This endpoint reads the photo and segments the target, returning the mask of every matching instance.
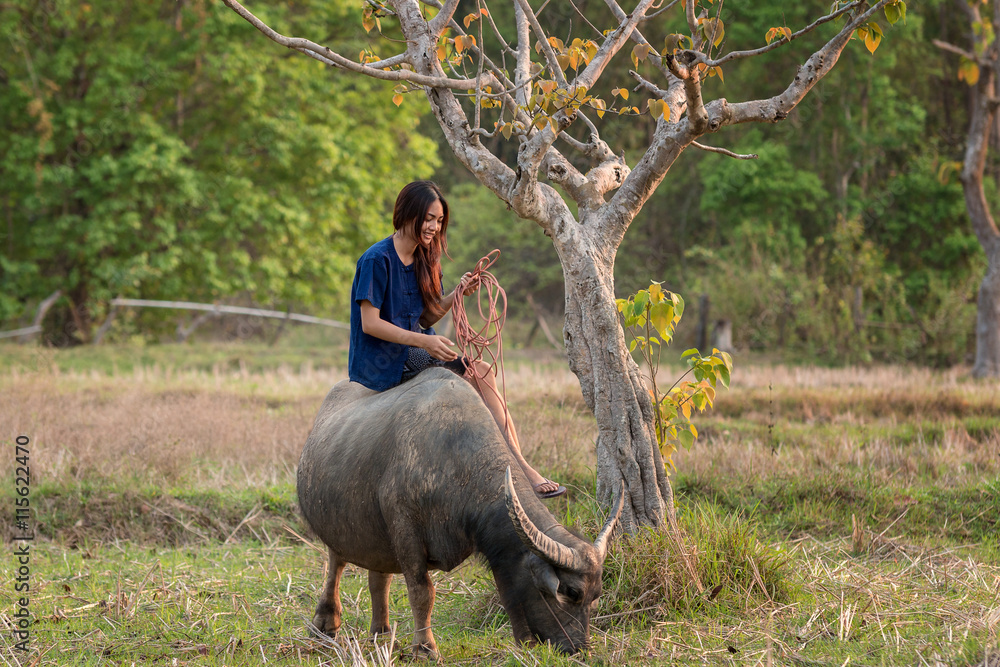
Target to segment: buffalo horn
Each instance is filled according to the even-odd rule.
[[[510,468],[506,470],[505,487],[505,497],[509,515],[516,532],[524,544],[535,554],[554,565],[564,569],[576,572],[582,572],[586,570],[588,565],[586,560],[578,551],[551,538],[535,526],[524,510],[519,500],[513,485]]]
[[[599,560],[603,563],[607,554],[609,539],[614,530],[623,508],[625,495],[623,486],[618,496],[616,504],[617,508],[609,517],[594,542],[594,546],[599,556]]]

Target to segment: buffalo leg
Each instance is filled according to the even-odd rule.
[[[327,581],[320,597],[313,621],[313,625],[319,632],[329,636],[335,637],[341,625],[342,612],[339,585],[346,563],[338,558],[333,551],[329,549],[329,571]]]
[[[369,590],[372,602],[372,619],[370,631],[374,635],[389,632],[389,596],[392,574],[369,571],[368,578]]]
[[[413,646],[415,655],[437,658],[438,654],[437,647],[431,629],[431,615],[435,594],[435,588],[426,567],[418,567],[404,572],[408,597],[414,620],[414,637]]]

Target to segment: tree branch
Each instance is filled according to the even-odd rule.
[[[959,47],[938,39],[932,39],[931,41],[935,46],[944,51],[956,54],[973,62],[979,62],[979,58],[973,53]]]
[[[236,0],[223,0],[224,3],[273,41],[284,46],[310,55],[315,54],[321,62],[379,79],[393,81],[406,81],[427,87],[467,90],[476,87],[476,79],[453,79],[445,77],[423,75],[410,70],[395,70],[389,71],[357,63],[336,53],[327,47],[322,46],[303,38],[287,37],[275,31],[247,10]]]
[[[722,57],[715,60],[706,59],[706,64],[711,67],[719,66],[733,60],[756,56],[771,51],[800,37],[812,31],[820,25],[836,19],[863,4],[866,0],[857,0],[857,1],[815,21],[811,24],[787,37],[783,37],[759,49],[731,52]]]
[[[646,15],[642,20],[641,23],[644,23],[653,19],[668,11],[674,7],[681,0],[673,0],[673,1],[651,14]]]
[[[668,82],[668,91],[662,98],[670,105],[672,114],[676,113],[677,118],[686,109],[686,102],[680,80],[673,76],[658,57],[651,60],[656,69],[662,73]],[[623,21],[625,13],[615,0],[605,0],[606,4],[613,13],[616,20]],[[638,28],[632,31],[630,38],[634,43],[651,45],[642,34]],[[670,5],[675,4],[677,0]]]
[[[560,87],[568,89],[568,85],[555,53],[545,34],[544,30],[538,21],[537,17],[528,4],[527,0],[515,0],[535,33],[554,79]]]
[[[713,102],[710,106],[709,113],[719,125],[729,125],[747,122],[775,122],[785,119],[805,96],[835,65],[854,32],[859,26],[866,22],[892,0],[879,0],[870,8],[847,23],[841,31],[811,56],[798,70],[794,79],[783,92],[768,99],[729,104],[723,99]]]
[[[436,39],[438,38],[452,19],[459,4],[459,0],[447,0],[436,16],[427,23],[431,35]]]
[[[690,31],[694,50],[700,50],[703,41],[699,35],[698,25],[695,10],[696,0],[685,0],[685,17]]]
[[[621,25],[608,35],[598,52],[582,72],[573,81],[573,87],[582,86],[588,90],[592,88],[601,75],[613,56],[618,53],[630,37],[653,0],[640,0],[636,7],[631,14],[625,16],[622,11],[622,17],[618,19]]]
[[[517,33],[517,45],[515,71],[515,83],[519,86],[530,80],[530,31],[527,17],[519,4],[514,2],[514,14]],[[525,107],[530,96],[528,90],[523,88],[518,100]]]
[[[691,143],[695,147],[705,151],[717,153],[737,159],[746,160],[758,159],[758,154],[738,154],[723,148],[707,146],[696,141]]]
[[[643,77],[637,72],[633,70],[629,70],[629,75],[636,79],[638,84],[637,88],[643,88],[645,89],[658,98],[665,99],[669,92],[661,89],[654,84]]]
[[[675,55],[671,54],[665,54],[664,59],[670,72],[683,82],[684,90],[687,103],[687,114],[689,127],[693,136],[701,136],[708,128],[708,114],[705,108],[701,90],[701,74],[697,67],[700,56],[698,52],[691,50],[683,50]]]

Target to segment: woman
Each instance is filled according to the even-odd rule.
[[[397,198],[393,214],[394,234],[370,247],[359,259],[352,289],[349,379],[377,391],[384,391],[411,378],[429,365],[442,366],[460,375],[466,375],[466,363],[453,349],[455,343],[429,329],[451,309],[459,292],[466,297],[478,289],[471,273],[466,273],[452,292],[443,295],[440,258],[447,249],[448,206],[438,187],[430,181],[417,181],[404,186]],[[523,458],[512,419],[502,398],[496,390],[495,379],[488,364],[478,360],[472,382],[493,415],[512,453],[540,497],[549,498],[565,494],[565,488],[541,476]]]

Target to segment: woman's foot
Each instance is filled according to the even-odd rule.
[[[533,485],[534,492],[542,499],[547,499],[557,497],[566,493],[566,488],[551,480],[543,478],[542,482]]]

